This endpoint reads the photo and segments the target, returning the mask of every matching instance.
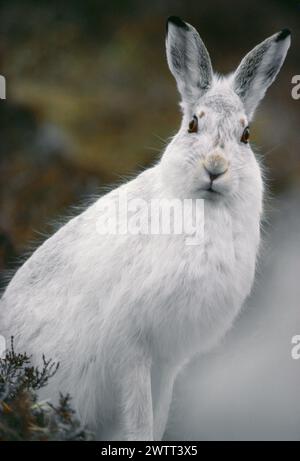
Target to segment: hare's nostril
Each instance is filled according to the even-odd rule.
[[[220,176],[221,176],[225,173],[220,173],[216,174],[209,172],[208,172],[210,179],[212,182]]]
[[[229,166],[228,162],[225,157],[219,154],[213,153],[215,154],[212,154],[208,155],[203,163],[204,168],[206,171],[211,181],[212,182],[227,172]]]
[[[209,177],[211,182],[215,181],[218,178],[222,176],[226,173],[227,169],[219,172],[213,172],[209,170],[205,165],[204,168],[207,173]]]

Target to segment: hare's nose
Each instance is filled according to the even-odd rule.
[[[212,182],[216,179],[224,173],[222,173],[214,174],[208,171],[208,172],[210,179]]]
[[[213,181],[225,173],[228,169],[228,162],[224,157],[223,155],[217,154],[209,154],[211,155],[207,156],[204,162],[204,167],[207,172],[209,176],[211,181]]]

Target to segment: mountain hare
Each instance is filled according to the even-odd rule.
[[[56,398],[59,391],[70,393],[81,421],[95,431],[98,439],[115,440],[158,440],[162,438],[166,425],[174,381],[182,366],[196,354],[207,350],[218,342],[230,327],[252,287],[260,238],[260,222],[262,210],[263,184],[259,165],[249,145],[249,123],[258,104],[281,68],[290,44],[290,32],[285,29],[268,38],[247,54],[235,72],[225,78],[214,75],[209,55],[196,29],[176,17],[169,17],[167,24],[166,48],[168,65],[177,82],[183,114],[182,125],[156,165],[102,197],[78,216],[73,218],[37,249],[13,277],[3,295],[0,306],[1,332],[6,338],[14,334],[16,349],[29,352],[37,364],[42,354],[61,363],[58,372],[43,391],[42,398]],[[161,215],[174,203],[178,206],[188,200],[196,203],[195,207],[188,207],[183,219],[192,227],[192,216],[204,209],[198,224],[204,228],[198,242],[187,241],[196,231],[166,232],[121,231],[119,227],[132,218],[142,226],[150,221],[148,206],[156,199],[161,205]],[[118,232],[103,232],[109,221],[118,223]],[[119,198],[127,198],[128,210],[119,211]],[[175,206],[170,221],[175,224]]]

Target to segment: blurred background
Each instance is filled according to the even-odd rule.
[[[215,70],[222,73],[231,72],[250,49],[268,36],[285,27],[292,29],[292,46],[282,71],[260,107],[252,127],[252,141],[266,168],[268,180],[267,218],[265,225],[265,245],[254,292],[235,328],[218,349],[189,367],[178,382],[167,438],[173,439],[239,439],[255,437],[300,438],[300,405],[298,396],[300,383],[300,363],[290,360],[290,336],[300,333],[299,248],[300,152],[299,102],[291,98],[292,76],[300,73],[299,34],[300,0],[254,0],[242,3],[237,0],[194,1],[172,0],[82,0],[48,1],[9,0],[0,2],[0,74],[5,76],[7,85],[6,100],[0,101],[0,279],[6,269],[12,267],[39,233],[50,233],[49,223],[68,213],[70,206],[79,204],[91,195],[98,194],[102,186],[113,183],[153,163],[158,157],[168,137],[175,133],[180,122],[176,85],[167,67],[164,48],[165,20],[170,15],[179,15],[198,29],[209,50]]]

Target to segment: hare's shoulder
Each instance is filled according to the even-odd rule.
[[[120,247],[125,245],[124,237],[119,238],[116,234],[108,235],[108,233],[102,232],[103,216],[106,215],[107,219],[115,215],[117,208],[113,206],[118,201],[120,196],[127,197],[141,197],[147,199],[149,192],[148,185],[154,177],[151,169],[142,173],[134,179],[110,191],[96,200],[81,213],[73,217],[61,227],[38,247],[17,271],[11,280],[6,290],[6,295],[13,290],[22,291],[30,287],[45,285],[51,280],[60,278],[66,283],[70,274],[86,273],[94,267],[108,263],[111,256],[119,251]]]

